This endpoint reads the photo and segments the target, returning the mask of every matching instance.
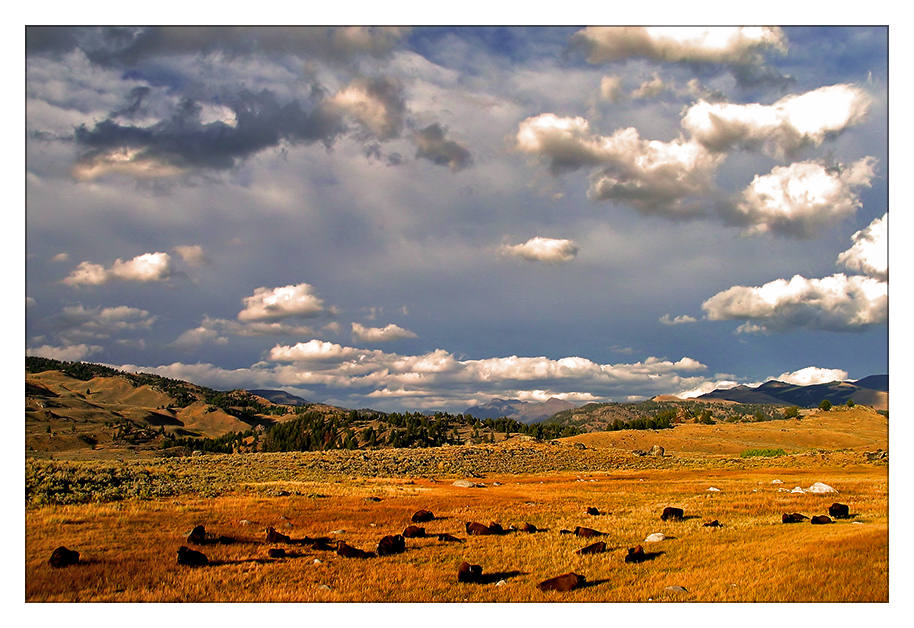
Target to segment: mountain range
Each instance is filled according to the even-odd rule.
[[[544,402],[529,402],[516,399],[504,399],[496,398],[484,404],[477,404],[467,408],[464,413],[482,419],[507,417],[523,423],[529,424],[544,420],[562,411],[575,408],[576,404],[553,397]]]
[[[719,389],[696,398],[700,400],[723,400],[744,403],[792,405],[803,407],[814,407],[826,399],[833,404],[844,404],[849,400],[881,410],[888,410],[888,374],[873,375],[854,381],[835,381],[828,383],[801,386],[772,379],[756,387],[742,385],[727,389]]]

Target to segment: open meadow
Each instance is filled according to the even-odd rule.
[[[174,459],[93,462],[27,461],[26,599],[32,601],[376,601],[380,602],[839,601],[888,601],[888,465],[867,452],[887,446],[887,419],[865,408],[738,427],[728,447],[766,445],[766,432],[788,451],[775,457],[707,453],[673,446],[682,427],[690,432],[690,443],[712,438],[716,449],[727,436],[714,427],[694,425],[637,433],[638,437],[665,444],[664,456],[642,456],[600,439],[625,437],[625,432],[584,435],[552,444],[517,438],[496,444],[422,449],[218,455]],[[410,525],[423,527],[426,536],[406,539],[403,553],[367,558],[347,558],[296,540],[324,537],[373,552],[382,536],[400,534]],[[828,525],[782,524],[782,514],[823,515],[834,501],[849,505],[851,517]],[[570,571],[585,577],[585,585],[569,592],[540,591],[537,583]],[[828,448],[842,418],[854,422],[863,442]],[[56,569],[47,564],[52,551],[62,544],[81,553],[79,565]],[[204,552],[210,563],[199,568],[176,564],[181,545]],[[457,567],[463,561],[482,566],[482,582],[457,582]],[[468,536],[465,523],[501,523],[504,534]],[[194,546],[186,537],[197,525],[204,525],[211,541]],[[648,556],[642,563],[625,563],[627,550],[641,544]],[[832,486],[838,494],[794,493],[817,482]],[[591,539],[560,532],[580,526],[606,534]],[[606,542],[606,552],[581,556],[576,551],[597,541]],[[684,509],[682,521],[660,521],[666,506]],[[410,517],[421,508],[432,511],[434,520],[413,525]],[[266,542],[268,527],[290,538],[290,542]],[[808,447],[809,434],[818,432],[825,447]],[[646,536],[660,532],[666,540],[645,543]],[[536,533],[509,529],[533,523]],[[270,549],[285,549],[285,557],[269,557]],[[455,480],[465,480],[477,486],[455,486]],[[438,540],[446,532],[460,541]],[[801,434],[793,444],[783,434]],[[721,528],[702,525],[718,519]]]

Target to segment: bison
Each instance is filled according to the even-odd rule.
[[[681,521],[684,516],[684,512],[682,509],[673,507],[665,507],[661,515],[661,520],[666,521],[670,520],[677,521]]]
[[[420,510],[414,513],[411,518],[411,521],[415,523],[421,523],[430,521],[434,519],[434,516],[432,512],[424,509],[420,509]]]
[[[489,527],[477,522],[467,522],[465,526],[466,532],[470,535],[489,535],[494,533]]]
[[[628,548],[627,553],[624,559],[626,563],[638,563],[642,562],[648,558],[644,551],[642,545],[638,545],[633,548]]]
[[[809,518],[799,513],[793,513],[789,514],[785,512],[782,516],[782,523],[799,523]]]
[[[587,546],[580,549],[575,552],[578,554],[583,554],[581,555],[602,553],[606,551],[606,543],[601,541]]]
[[[379,556],[390,555],[405,552],[405,543],[403,535],[389,535],[383,537],[378,543],[376,551]]]
[[[207,538],[205,526],[201,525],[196,525],[186,539],[188,543],[200,545],[205,543]]]
[[[496,522],[490,522],[488,527],[492,534],[501,534],[505,532],[502,526]]]
[[[850,518],[849,507],[846,505],[838,503],[833,503],[829,508],[828,512],[831,517],[835,519],[846,519]]]
[[[520,531],[525,532],[532,533],[540,531],[536,526],[526,521],[519,529]]]
[[[465,561],[459,565],[458,569],[457,578],[458,582],[473,583],[477,583],[482,581],[482,567],[479,565],[472,565]]]
[[[538,584],[538,588],[543,591],[550,591],[565,592],[570,591],[584,584],[586,579],[578,574],[571,572],[552,578],[548,579]]]
[[[719,521],[715,519],[715,520],[708,521],[703,523],[704,528],[705,527],[723,527],[723,524],[719,523]]]
[[[458,542],[462,543],[464,540],[447,533],[441,533],[437,535],[437,541],[448,542]]]
[[[61,568],[73,565],[78,564],[79,560],[79,552],[69,549],[64,546],[60,546],[53,551],[49,559],[49,564],[55,568]]]
[[[595,507],[588,507],[586,510],[586,514],[595,516],[600,515],[600,514],[599,510]]]
[[[193,567],[207,565],[209,561],[205,555],[199,551],[193,550],[185,546],[181,546],[177,552],[177,564]]]
[[[346,558],[368,558],[376,556],[373,552],[367,552],[349,545],[344,541],[340,540],[338,542],[336,554]]]
[[[270,548],[268,551],[268,556],[271,558],[285,558],[287,555],[285,549],[281,548]]]
[[[577,526],[574,531],[575,535],[587,538],[604,535],[605,533],[589,528],[585,527]]]
[[[833,523],[831,519],[827,516],[823,515],[817,515],[819,516],[814,516],[810,519],[811,524],[828,524]]]
[[[403,530],[402,536],[406,538],[421,538],[425,537],[425,529],[414,525],[411,525]]]
[[[278,532],[272,527],[268,527],[266,531],[266,543],[291,543],[291,540],[289,536],[282,534]]]

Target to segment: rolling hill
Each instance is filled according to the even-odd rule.
[[[888,375],[873,375],[854,382],[846,381],[836,381],[828,383],[803,386],[772,380],[755,387],[739,386],[724,390],[715,390],[697,398],[701,400],[726,400],[741,403],[766,403],[789,406],[812,407],[816,406],[825,399],[835,405],[845,404],[849,400],[881,410],[888,410]]]

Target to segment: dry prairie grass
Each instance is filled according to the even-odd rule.
[[[284,480],[300,489],[286,497],[229,493],[212,498],[184,495],[158,500],[42,506],[26,510],[26,599],[30,601],[177,601],[592,602],[666,600],[671,601],[888,601],[887,466],[811,460],[803,467],[750,464],[739,468],[668,468],[486,475],[486,488],[457,488],[448,479],[371,477]],[[462,543],[443,543],[434,538],[407,539],[404,554],[360,560],[298,546],[285,546],[300,557],[269,560],[263,531],[268,525],[291,537],[330,536],[371,551],[383,535],[401,533],[419,508],[431,509],[438,518],[422,525],[430,536],[445,531],[466,540]],[[176,565],[176,551],[196,524],[204,524],[209,532],[236,537],[239,543],[198,547],[216,564],[199,569]],[[861,525],[845,521],[823,526],[780,524],[781,513],[823,514],[834,500],[848,504]],[[506,527],[531,522],[545,532],[468,537],[462,528],[465,521],[498,522]],[[567,593],[542,593],[536,583],[569,570],[586,576],[589,586]],[[581,557],[574,551],[595,541],[558,533],[580,525],[606,532],[607,553]],[[466,559],[505,584],[461,584],[456,581],[457,565]],[[46,560],[59,544],[80,551],[82,564],[64,569],[51,569]],[[838,497],[780,492],[778,488],[809,485],[821,480],[841,491]],[[640,543],[661,555],[641,564],[624,564],[625,549]],[[658,514],[667,505],[680,507],[694,517],[680,522],[661,522]],[[654,531],[674,538],[652,545],[642,541]],[[703,528],[705,519],[719,519],[724,528]],[[665,593],[669,585],[684,586],[688,593]],[[584,515],[586,506],[596,506],[604,515]]]

